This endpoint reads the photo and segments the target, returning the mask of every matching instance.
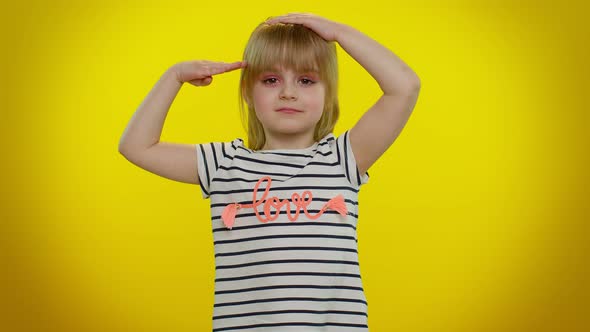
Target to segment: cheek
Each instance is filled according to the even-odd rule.
[[[274,112],[274,105],[272,101],[267,97],[269,96],[263,97],[265,96],[258,96],[255,101],[254,105],[256,114],[259,119],[260,120],[264,122],[271,117],[273,112]]]
[[[270,99],[268,94],[254,93],[253,92],[254,105],[258,108],[264,108],[268,107],[269,101]]]
[[[325,99],[324,93],[323,91],[319,91],[313,95],[312,98],[309,99],[310,107],[311,105],[314,109],[318,109],[322,110],[324,105]]]

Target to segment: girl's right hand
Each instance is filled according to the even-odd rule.
[[[180,62],[172,66],[172,69],[175,73],[178,81],[181,83],[187,82],[196,86],[208,86],[212,81],[212,76],[244,67],[246,66],[246,61],[240,61],[231,63],[221,62],[216,62],[204,60],[195,60],[193,61],[186,61]]]

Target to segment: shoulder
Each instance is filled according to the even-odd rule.
[[[344,154],[348,148],[349,143],[350,145],[349,136],[349,130],[345,130],[337,135],[331,134],[326,138],[326,142],[333,152],[337,152],[340,154]]]
[[[359,187],[369,181],[369,173],[365,170],[359,170],[357,162],[351,145],[350,136],[350,129],[349,129],[336,136],[333,143],[333,150],[336,154],[338,163],[344,170],[347,180],[356,187]]]
[[[195,144],[197,151],[201,153],[204,158],[208,157],[219,158],[233,158],[237,154],[244,153],[248,153],[251,151],[245,147],[244,140],[240,137],[227,140],[222,140]]]

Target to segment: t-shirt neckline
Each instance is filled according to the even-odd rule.
[[[310,152],[317,148],[319,144],[328,139],[332,133],[327,133],[323,138],[318,141],[317,141],[312,145],[306,148],[296,149],[281,149],[259,150],[251,150],[252,152],[257,153],[281,153],[286,152],[284,153],[303,152]]]
[[[313,150],[318,144],[320,143],[316,142],[311,146],[306,148],[296,149],[278,149],[258,150],[253,150],[253,152],[258,153],[267,153],[286,152],[305,152]]]

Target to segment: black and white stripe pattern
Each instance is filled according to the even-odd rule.
[[[241,138],[228,142],[215,142],[196,145],[201,194],[205,198],[210,198],[211,216],[216,268],[213,331],[368,331],[368,307],[362,284],[358,260],[356,229],[358,217],[358,193],[362,184],[368,183],[369,173],[359,174],[346,131],[337,138],[331,133],[307,149],[254,151],[245,147]],[[254,187],[262,176],[270,176],[273,183],[263,182],[258,189],[256,199],[260,204],[257,208],[259,215],[266,220],[263,197],[266,188],[270,187],[266,200],[272,197],[289,201],[280,208],[277,220],[262,222],[256,215],[254,208],[238,209],[233,229],[229,230],[223,224],[221,213],[226,205],[233,202],[247,204],[252,204]],[[301,208],[295,221],[288,220],[287,209],[293,216],[298,212],[291,200],[294,195],[302,196],[304,191],[310,191],[313,197],[307,208],[309,214],[316,215],[327,201],[339,194],[343,196],[348,211],[345,217],[336,211],[327,210],[317,219],[310,219]],[[278,210],[272,206],[269,213],[274,216]]]

